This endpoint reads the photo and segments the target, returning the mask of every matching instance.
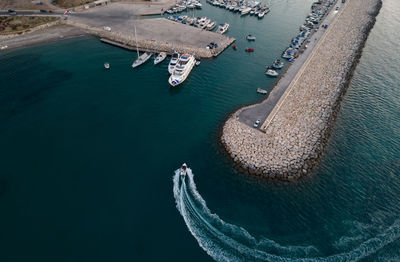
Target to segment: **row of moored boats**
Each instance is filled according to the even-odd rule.
[[[270,8],[265,4],[262,5],[261,2],[255,1],[248,1],[228,0],[207,0],[207,4],[208,3],[212,5],[224,8],[227,10],[234,12],[241,13],[239,14],[243,16],[246,15],[253,15],[259,18],[263,18],[264,16],[270,12]]]
[[[195,9],[200,9],[202,8],[202,4],[198,1],[194,0],[189,0],[185,1],[182,1],[178,2],[165,11],[166,13],[171,14],[178,13],[186,10]]]
[[[176,86],[184,82],[190,73],[194,66],[200,64],[200,60],[196,61],[195,56],[188,54],[180,54],[175,52],[172,56],[168,66],[168,71],[170,75],[168,82],[169,82],[171,86]],[[135,68],[145,63],[152,57],[153,53],[149,52],[144,52],[133,62],[132,67]],[[154,59],[154,66],[164,61],[167,57],[167,53],[161,51]],[[105,62],[105,68],[109,69],[109,64]]]
[[[217,26],[217,22],[210,19],[205,16],[199,17],[192,17],[185,15],[181,15],[183,16],[169,16],[168,19],[173,21],[192,26],[206,30],[211,31],[217,28],[216,32],[222,34],[223,34],[227,31],[229,27],[228,23],[221,24]]]

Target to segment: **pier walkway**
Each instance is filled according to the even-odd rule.
[[[319,29],[309,37],[310,42],[307,44],[307,48],[292,63],[265,100],[260,103],[243,109],[238,115],[239,121],[252,127],[256,120],[261,120],[259,125],[260,129],[265,121],[277,104],[280,99],[297,75],[301,75],[300,71],[312,53],[314,48],[324,36],[327,29],[323,29],[321,25],[326,24],[330,25],[335,18],[337,14],[342,8],[344,4],[343,4],[339,0],[336,5],[333,5],[331,9],[319,25]],[[336,7],[340,7],[339,11],[335,11]]]

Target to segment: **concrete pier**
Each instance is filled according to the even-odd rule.
[[[381,0],[347,0],[345,5],[339,11],[322,38],[293,79],[270,110],[266,110],[260,130],[255,129],[239,119],[240,114],[245,110],[257,107],[258,105],[243,108],[232,114],[223,127],[221,140],[233,160],[250,173],[264,176],[271,179],[290,180],[297,179],[306,174],[317,164],[328,139],[331,126],[340,107],[340,101],[347,87],[353,71],[357,63],[369,32],[375,22],[375,18],[379,11],[381,4]]]

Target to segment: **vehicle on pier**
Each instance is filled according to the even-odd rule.
[[[258,128],[260,124],[261,120],[259,118],[258,121],[257,119],[253,125],[254,128]]]

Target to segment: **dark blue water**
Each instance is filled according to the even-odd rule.
[[[255,91],[257,87],[272,89],[274,81],[264,75],[264,66],[278,57],[308,13],[312,1],[275,1],[271,2],[272,11],[261,21],[253,17],[242,18],[223,9],[205,5],[201,13],[231,24],[229,34],[237,39],[238,51],[229,49],[216,59],[202,61],[182,86],[172,90],[168,84],[167,62],[155,67],[150,63],[134,71],[130,66],[136,54],[103,44],[93,37],[86,37],[1,53],[0,61],[0,261],[209,261],[227,258],[249,261],[278,261],[282,258],[327,258],[332,261],[396,261],[400,259],[400,207],[400,124],[399,55],[397,51],[400,4],[395,0],[386,0],[368,40],[353,80],[345,97],[328,146],[319,167],[307,178],[292,184],[264,181],[237,171],[217,141],[223,120],[239,106],[262,99]],[[193,171],[197,189],[187,180],[179,201],[174,198],[172,176],[182,162],[187,162]],[[249,44],[244,38],[249,32],[257,35],[257,41]],[[242,50],[250,46],[256,49],[255,53],[247,54]],[[111,70],[104,71],[103,61],[111,62]],[[184,204],[184,208],[177,211],[176,202]]]

